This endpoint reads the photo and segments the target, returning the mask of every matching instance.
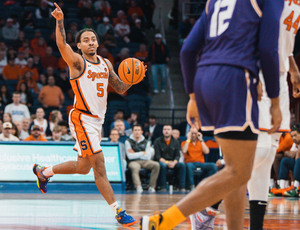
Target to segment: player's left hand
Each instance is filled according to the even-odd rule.
[[[293,97],[295,98],[299,98],[300,96],[300,75],[299,73],[297,74],[291,74],[291,81],[293,88]]]
[[[190,99],[187,106],[187,111],[186,118],[188,123],[191,127],[195,127],[198,131],[200,129],[201,125],[200,117],[199,114],[195,98],[190,98]]]

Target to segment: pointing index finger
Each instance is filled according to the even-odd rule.
[[[61,10],[61,9],[57,3],[55,1],[54,3],[55,7],[59,10]]]

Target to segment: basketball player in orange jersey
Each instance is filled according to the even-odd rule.
[[[104,121],[107,101],[107,89],[108,83],[117,93],[124,93],[131,85],[123,83],[114,71],[110,61],[95,54],[99,45],[97,35],[95,31],[91,29],[84,29],[78,32],[75,39],[78,49],[78,53],[73,52],[72,48],[66,43],[66,36],[63,23],[64,17],[63,12],[55,2],[56,9],[52,12],[52,16],[56,19],[56,43],[63,58],[68,65],[69,69],[70,80],[75,96],[73,109],[70,111],[69,120],[70,129],[73,136],[76,140],[74,150],[78,152],[78,157],[77,161],[70,161],[57,165],[49,167],[45,167],[35,164],[33,170],[37,178],[37,184],[41,192],[46,193],[47,189],[46,186],[50,177],[56,174],[87,174],[93,168],[95,180],[98,189],[112,209],[118,222],[124,226],[130,226],[136,223],[136,220],[120,208],[115,198],[113,190],[107,178],[103,153],[100,146],[102,125]]]

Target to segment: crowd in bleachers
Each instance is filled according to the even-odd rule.
[[[55,40],[55,19],[50,15],[54,8],[53,1],[41,0],[11,1],[5,0],[0,2],[0,117],[2,121],[6,113],[15,113],[5,108],[25,107],[28,109],[24,118],[29,119],[31,124],[36,117],[37,108],[43,108],[45,114],[44,118],[49,124],[52,117],[53,111],[60,111],[62,115],[62,120],[67,121],[68,113],[72,107],[74,97],[68,77],[68,69],[66,64],[59,53]],[[142,1],[138,0],[125,0],[121,1],[113,0],[108,1],[100,0],[79,0],[73,1],[69,0],[61,1],[57,4],[63,9],[65,19],[66,41],[76,51],[75,36],[78,31],[84,28],[92,28],[98,33],[100,40],[100,46],[98,50],[98,54],[110,60],[116,72],[121,61],[129,57],[135,57],[148,63],[153,56],[149,54],[148,47],[152,49],[149,39],[146,35],[145,30],[154,29],[152,18],[155,7],[153,0]],[[147,76],[142,82],[130,88],[125,95],[119,95],[109,86],[108,91],[108,103],[103,135],[108,137],[110,124],[113,120],[113,114],[119,109],[123,109],[128,117],[133,112],[137,112],[143,124],[147,119],[151,101],[148,95],[150,87]],[[13,102],[13,95],[20,93],[20,102]],[[53,126],[45,137],[50,139],[52,134]],[[23,122],[12,119],[13,128],[16,122]],[[18,138],[23,139],[16,133]]]

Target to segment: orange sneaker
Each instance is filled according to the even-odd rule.
[[[272,194],[274,194],[276,196],[284,196],[285,192],[287,192],[295,188],[294,187],[292,184],[290,187],[286,188],[279,189],[275,188],[273,188],[270,190]]]

